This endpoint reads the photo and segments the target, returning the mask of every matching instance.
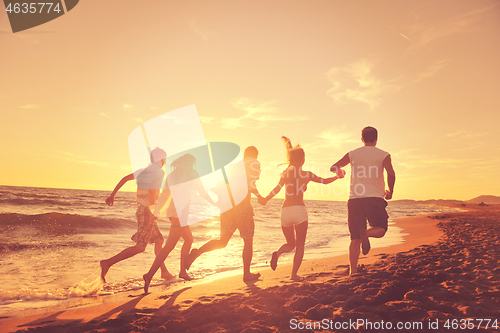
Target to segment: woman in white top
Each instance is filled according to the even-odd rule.
[[[216,205],[205,189],[194,166],[196,162],[196,158],[190,154],[186,154],[172,162],[171,167],[173,170],[167,177],[167,182],[166,187],[163,191],[158,200],[158,204],[155,210],[155,214],[159,215],[163,215],[166,207],[166,216],[170,219],[171,225],[167,239],[163,248],[158,252],[150,269],[143,277],[145,282],[144,289],[147,294],[152,278],[158,269],[175,247],[178,241],[181,237],[185,240],[181,250],[181,264],[179,277],[188,280],[192,279],[187,273],[184,263],[185,259],[189,253],[193,240],[192,234],[187,222],[191,198],[197,193],[211,204]],[[176,188],[175,185],[183,185]]]
[[[273,197],[278,194],[283,187],[285,187],[285,200],[283,203],[281,211],[281,225],[286,241],[277,251],[273,253],[270,263],[272,270],[276,269],[279,256],[284,253],[296,249],[294,257],[291,277],[294,281],[299,279],[297,273],[303,259],[305,243],[308,225],[308,215],[303,199],[303,195],[307,188],[307,184],[311,181],[318,183],[327,184],[344,177],[345,172],[340,172],[338,176],[328,178],[324,179],[309,171],[301,170],[305,160],[305,154],[303,149],[299,145],[293,148],[290,139],[283,136],[282,138],[287,150],[287,154],[288,166],[283,172],[278,184],[264,200],[264,204]]]

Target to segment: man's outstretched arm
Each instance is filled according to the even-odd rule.
[[[331,166],[330,171],[334,173],[338,174],[340,169],[350,163],[349,154],[350,153],[346,153],[342,159],[341,159]]]
[[[386,199],[388,200],[392,199],[394,188],[396,176],[392,164],[391,156],[389,155],[383,160],[383,165],[387,173],[387,181],[389,189],[389,191],[386,191],[385,196]]]
[[[113,206],[114,202],[114,198],[119,189],[127,182],[135,179],[135,178],[133,173],[122,178],[116,186],[113,191],[110,195],[106,200],[106,202],[109,206]]]

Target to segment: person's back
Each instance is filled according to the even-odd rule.
[[[307,189],[307,184],[311,181],[312,173],[308,171],[303,171],[301,167],[290,166],[283,172],[282,176],[285,182],[284,184],[285,192],[285,200],[282,207],[297,205],[304,205],[303,198],[304,193]]]
[[[151,163],[148,167],[138,170],[134,173],[134,178],[136,179],[137,187],[137,203],[143,206],[148,207],[155,204],[158,198],[163,182],[164,172],[161,166],[155,163]]]
[[[385,185],[384,176],[384,167],[383,165],[385,158],[390,154],[374,146],[363,146],[348,153],[351,166],[351,176],[350,199],[369,197],[375,197],[384,198]]]
[[[240,204],[247,206],[251,206],[250,202],[251,198],[251,194],[257,191],[256,185],[256,181],[259,180],[261,171],[261,165],[259,161],[255,157],[251,156],[245,156],[243,160],[245,169],[246,177],[248,192],[247,194]]]

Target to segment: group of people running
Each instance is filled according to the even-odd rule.
[[[258,280],[261,273],[251,273],[250,268],[253,254],[254,214],[250,199],[252,194],[256,196],[260,204],[264,205],[285,187],[285,198],[281,210],[281,226],[286,242],[271,254],[270,267],[275,271],[280,255],[295,250],[291,279],[296,280],[300,279],[297,273],[302,262],[308,226],[308,216],[303,197],[309,182],[328,184],[345,176],[346,172],[342,168],[351,163],[351,189],[348,204],[348,222],[351,239],[349,248],[350,274],[358,273],[357,265],[361,250],[366,255],[370,249],[369,237],[382,237],[386,233],[388,216],[385,208],[388,200],[392,198],[395,180],[390,154],[375,147],[377,140],[377,130],[372,127],[365,127],[362,131],[362,140],[364,146],[349,152],[329,169],[337,175],[329,178],[323,178],[302,169],[305,162],[305,153],[302,147],[293,145],[287,137],[282,137],[286,150],[287,165],[274,189],[265,197],[261,196],[255,185],[260,176],[260,164],[258,160],[258,150],[253,146],[247,147],[244,152],[244,162],[248,192],[243,201],[226,211],[220,214],[220,237],[209,241],[198,249],[191,249],[193,237],[187,222],[190,198],[197,193],[209,203],[221,208],[220,201],[215,202],[206,191],[195,168],[196,158],[189,154],[183,155],[171,163],[172,172],[165,179],[163,168],[167,155],[161,148],[155,148],[150,152],[151,163],[147,168],[139,170],[122,178],[106,201],[109,206],[113,206],[115,194],[127,182],[135,179],[137,183],[137,209],[136,214],[138,229],[131,239],[137,244],[127,248],[116,255],[100,262],[102,282],[106,282],[105,277],[111,266],[118,262],[143,252],[148,244],[155,244],[155,259],[149,271],[143,275],[145,292],[147,293],[152,279],[157,270],[161,268],[161,277],[165,279],[175,278],[167,269],[164,262],[179,240],[183,237],[179,277],[186,280],[192,279],[187,272],[194,261],[204,253],[225,247],[237,228],[244,243],[242,256],[243,262],[243,281],[248,282]],[[176,207],[169,187],[188,182],[192,185],[183,190],[182,195],[187,198],[188,203],[180,212]],[[165,245],[156,220],[162,214],[169,218],[171,224]],[[384,171],[386,171],[389,190],[385,190]],[[166,207],[166,211],[160,211],[162,207]],[[367,219],[370,227],[367,231]]]

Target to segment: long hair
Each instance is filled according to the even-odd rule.
[[[295,145],[297,146],[293,147],[291,141],[288,137],[282,136],[282,139],[284,144],[286,148],[286,158],[288,162],[289,166],[293,166],[297,168],[301,167],[303,164],[305,160],[305,154],[304,150],[299,146],[301,145]]]
[[[174,171],[184,171],[193,169],[196,162],[196,158],[192,155],[190,154],[186,154],[182,156],[173,161],[170,165],[171,169]]]

